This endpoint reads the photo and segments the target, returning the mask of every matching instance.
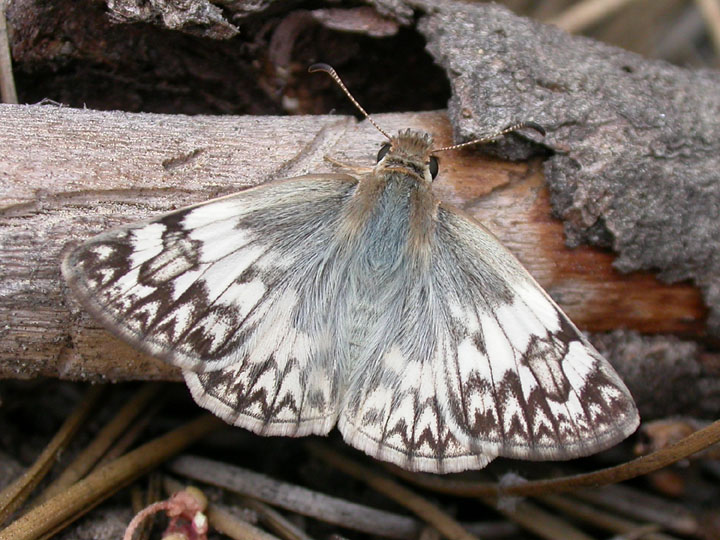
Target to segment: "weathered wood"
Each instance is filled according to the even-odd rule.
[[[615,265],[625,271],[651,270],[669,282],[691,281],[701,289],[708,309],[707,332],[716,338],[720,336],[720,203],[720,119],[709,111],[720,111],[720,72],[709,70],[689,70],[645,58],[602,43],[569,35],[553,26],[518,17],[505,8],[492,3],[409,0],[428,9],[426,17],[419,20],[417,28],[427,38],[427,48],[451,80],[452,95],[447,109],[459,141],[474,138],[518,121],[532,120],[542,124],[548,133],[541,143],[553,152],[543,165],[555,212],[562,218],[569,243],[612,247],[616,254]],[[520,155],[517,146],[498,150],[509,158]]]
[[[274,179],[333,169],[322,159],[326,154],[350,163],[371,165],[382,138],[371,126],[343,117],[186,117],[8,105],[0,107],[0,197],[0,329],[0,377],[56,376],[73,379],[178,379],[179,372],[126,346],[99,328],[71,297],[59,274],[61,252],[97,232]],[[561,222],[552,219],[539,161],[528,164],[489,160],[472,150],[441,155],[441,171],[435,186],[439,197],[472,213],[498,235],[581,328],[594,331],[628,328],[650,333],[671,332],[702,335],[704,310],[698,291],[687,285],[664,286],[648,273],[623,275],[612,269],[612,254],[586,247],[569,250],[564,247]],[[440,145],[451,142],[451,128],[443,112],[377,115],[377,120],[389,131],[410,127],[432,132]]]

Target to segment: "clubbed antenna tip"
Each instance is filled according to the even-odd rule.
[[[391,138],[371,117],[352,95],[340,78],[335,70],[330,65],[323,63],[318,63],[311,65],[307,70],[312,73],[321,71],[327,73],[338,85],[356,107],[375,128],[379,131],[389,140],[391,140]]]
[[[505,135],[512,132],[527,128],[535,130],[544,137],[546,133],[545,129],[538,123],[531,121],[527,121],[510,125],[502,130],[492,135],[450,146],[438,148],[433,150],[433,153],[441,151],[453,150],[473,145],[482,144],[492,142]]]

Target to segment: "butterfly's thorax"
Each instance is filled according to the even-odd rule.
[[[347,207],[344,220],[339,229],[339,240],[346,246],[368,245],[361,240],[381,241],[388,236],[397,239],[399,246],[404,246],[409,256],[428,263],[438,203],[431,190],[431,177],[427,167],[432,141],[427,133],[405,130],[392,139],[390,147],[371,173],[362,177],[356,191]]]

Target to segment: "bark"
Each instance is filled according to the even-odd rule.
[[[321,59],[336,66],[365,107],[374,110],[442,108],[451,89],[449,112],[376,116],[388,131],[412,126],[432,132],[440,145],[492,133],[516,121],[534,120],[547,128],[546,138],[512,136],[484,150],[526,162],[512,163],[483,158],[478,149],[444,154],[436,187],[439,197],[472,213],[497,234],[582,329],[601,332],[622,328],[658,337],[607,337],[613,345],[605,349],[634,391],[646,387],[681,396],[677,381],[695,380],[697,401],[715,404],[718,358],[694,344],[662,335],[670,333],[692,339],[718,336],[720,253],[720,157],[720,96],[717,73],[679,69],[523,19],[495,5],[393,0],[371,1],[378,14],[356,25],[352,11],[288,11],[288,4],[268,2],[213,3],[107,2],[110,18],[99,3],[16,1],[7,12],[21,100],[50,96],[78,106],[160,112],[269,114],[345,110],[350,106],[328,79],[304,74],[308,64]],[[225,117],[133,114],[61,108],[0,107],[0,172],[3,206],[0,215],[0,377],[49,375],[84,380],[180,377],[178,372],[123,345],[96,326],[74,303],[60,279],[58,265],[63,250],[97,232],[269,180],[330,169],[323,155],[370,165],[382,138],[369,126],[341,117]],[[678,374],[675,386],[660,388],[669,365],[657,359],[658,347],[672,356]],[[321,26],[360,30],[362,35],[331,31]],[[108,20],[153,23],[112,25]],[[674,285],[661,284],[652,272]],[[676,399],[679,410],[691,405]]]
[[[700,287],[709,309],[708,330],[716,337],[720,336],[720,219],[720,77],[717,71],[683,69],[581,37],[572,36],[551,26],[518,17],[498,5],[419,2],[414,3],[428,12],[417,25],[428,41],[428,50],[449,75],[452,91],[448,111],[458,139],[474,138],[515,122],[532,120],[544,126],[548,132],[542,143],[553,152],[543,165],[556,214],[562,218],[570,246],[587,242],[611,248],[619,255],[614,266],[626,272],[642,269],[658,271],[660,278],[671,283],[690,279]],[[497,149],[503,155],[523,156],[517,147]]]
[[[86,379],[166,378],[178,375],[161,363],[138,354],[103,331],[75,303],[61,279],[58,266],[63,252],[95,233],[270,180],[333,169],[323,158],[328,155],[349,163],[370,165],[383,138],[372,126],[344,117],[195,117],[90,111],[46,106],[0,106],[1,173],[4,178],[0,219],[0,257],[3,261],[0,285],[0,323],[5,330],[0,338],[0,375],[19,377],[46,375]],[[648,273],[623,275],[612,268],[612,254],[584,246],[570,251],[564,246],[561,222],[550,217],[549,196],[542,177],[540,162],[512,163],[483,158],[478,152],[463,151],[441,156],[441,171],[434,188],[440,198],[467,210],[487,225],[519,258],[580,327],[597,332],[623,327],[651,333],[676,332],[694,336],[702,333],[704,310],[698,293],[691,285],[663,285]],[[391,132],[410,127],[433,133],[438,144],[450,143],[451,128],[444,113],[378,115],[376,120]]]

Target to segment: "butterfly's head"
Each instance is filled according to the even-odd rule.
[[[530,128],[545,136],[545,131],[543,127],[532,121],[516,123],[490,135],[462,143],[433,149],[431,136],[427,133],[410,130],[400,131],[397,136],[392,137],[376,123],[359,103],[355,99],[332,67],[326,64],[318,63],[309,67],[310,72],[322,71],[330,75],[351,101],[372,125],[390,141],[380,148],[374,173],[391,172],[396,172],[408,174],[419,182],[429,184],[434,179],[438,172],[438,160],[433,154],[438,152],[459,149],[467,146],[483,144],[491,142],[506,134],[526,128]]]
[[[427,133],[408,129],[401,131],[382,146],[378,153],[375,171],[378,175],[384,172],[396,172],[409,175],[421,182],[429,184],[434,179],[438,172],[438,162],[436,157],[431,155],[433,141],[431,136]]]

